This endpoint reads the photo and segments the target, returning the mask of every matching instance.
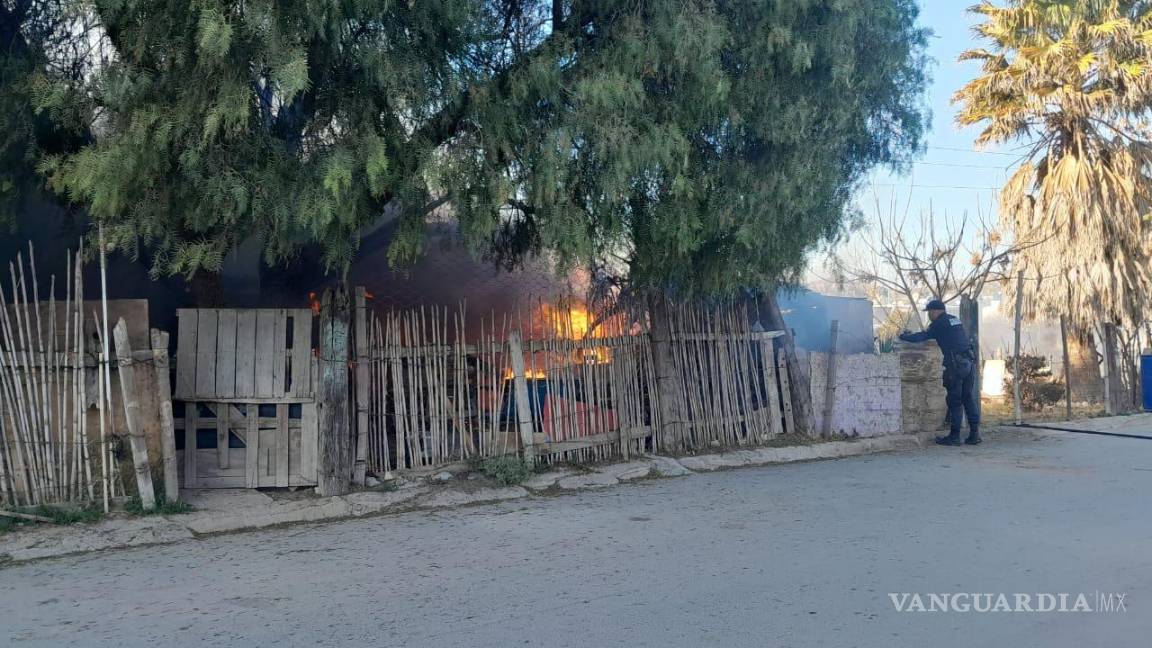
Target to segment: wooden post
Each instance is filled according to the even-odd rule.
[[[317,493],[323,497],[348,493],[353,467],[353,452],[349,418],[349,307],[347,291],[341,288],[325,290],[322,301],[320,332],[320,352],[317,397],[318,419]]]
[[[788,331],[786,335],[782,336],[780,348],[788,371],[780,373],[786,376],[791,386],[790,394],[792,417],[796,426],[788,431],[810,436],[815,435],[815,424],[811,398],[810,378],[800,365],[796,355],[794,330],[788,327],[785,322],[777,300],[775,289],[763,297],[766,303],[767,317],[770,329],[775,330]]]
[[[150,335],[156,375],[161,425],[161,446],[163,461],[163,471],[166,501],[173,502],[179,500],[179,485],[172,402],[168,351],[169,333],[152,328]]]
[[[1116,358],[1116,326],[1110,323],[1105,323],[1103,327],[1104,331],[1104,359],[1106,376],[1104,384],[1105,388],[1105,398],[1106,414],[1111,415],[1117,414],[1117,406],[1119,402],[1118,377]]]
[[[120,318],[113,332],[119,369],[119,376],[125,412],[125,418],[128,430],[139,496],[143,510],[150,510],[156,507],[155,495],[145,436],[140,419],[140,406],[131,348],[129,343],[126,323],[124,319]]]
[[[688,418],[685,402],[686,398],[681,379],[681,367],[674,349],[672,337],[671,306],[664,296],[652,296],[648,301],[650,324],[650,345],[654,378],[655,398],[659,413],[660,429],[657,435],[662,446],[671,450],[682,449],[686,446]]]
[[[1071,377],[1070,358],[1068,342],[1068,316],[1062,315],[1060,319],[1060,325],[1063,360],[1063,369],[1065,385],[1066,416],[1066,420],[1072,420],[1072,400]]]
[[[1020,270],[1017,276],[1015,309],[1014,316],[1014,337],[1013,370],[1014,410],[1014,421],[1019,425],[1022,421],[1021,380],[1020,373],[1021,331],[1023,296],[1024,270]]]
[[[357,438],[352,482],[358,486],[364,486],[366,478],[368,434],[369,419],[368,415],[369,399],[369,373],[370,361],[368,349],[366,290],[362,285],[355,288],[355,382],[355,408],[357,420]]]
[[[831,433],[831,428],[836,392],[837,346],[839,331],[839,320],[832,320],[831,325],[830,344],[827,365],[827,383],[825,387],[825,399],[821,432],[821,436],[825,438],[829,437]]]
[[[524,459],[531,464],[535,459],[533,440],[533,427],[531,409],[526,377],[522,343],[518,332],[514,330],[508,335],[508,347],[513,375],[513,385],[517,419],[519,432]]]

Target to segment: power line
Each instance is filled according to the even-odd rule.
[[[1006,171],[1011,165],[1000,166],[990,165],[980,165],[938,162],[924,161],[914,161],[914,165],[940,166],[945,167],[968,168]]]
[[[1024,157],[1024,154],[1014,153],[1008,153],[993,151],[985,151],[974,149],[968,149],[955,147],[951,147],[931,145],[927,145],[926,148],[931,149],[980,154],[987,155],[995,155],[1019,158]]]
[[[933,185],[909,184],[883,183],[866,183],[869,185],[875,187],[917,188],[928,189],[945,189],[968,190],[991,191],[1000,191],[1002,187],[959,186],[945,185]]]

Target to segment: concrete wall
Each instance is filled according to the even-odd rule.
[[[852,436],[869,437],[902,432],[901,410],[902,396],[900,362],[897,354],[847,354],[837,356],[835,393],[831,421],[831,433]],[[828,353],[809,353],[808,358],[811,380],[813,407],[818,428],[822,425],[827,391]]]
[[[943,370],[941,353],[934,342],[920,344],[897,344],[896,353],[899,358],[901,382],[902,417],[902,427],[904,433],[915,433],[942,429],[947,410],[942,379]]]
[[[941,429],[946,412],[945,395],[941,380],[942,369],[940,352],[934,343],[920,345],[899,345],[896,353],[878,354],[846,354],[837,356],[836,386],[830,432],[849,436],[870,437],[890,434],[923,432]],[[827,389],[828,354],[800,352],[801,364],[809,370],[814,412],[818,429],[822,426]]]

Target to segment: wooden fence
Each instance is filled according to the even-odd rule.
[[[313,312],[307,309],[182,309],[177,312],[179,318],[175,397],[182,408],[174,426],[183,442],[180,454],[184,487],[192,488],[315,486],[318,437],[318,416],[315,398],[315,365],[313,347]]]
[[[646,314],[618,314],[592,324],[590,314],[571,304],[540,304],[528,317],[487,318],[470,340],[466,334],[464,312],[441,308],[374,312],[360,296],[356,318],[367,334],[357,340],[356,402],[366,468],[381,475],[393,470],[425,472],[469,459],[519,453],[532,460],[546,462],[591,462],[659,451],[664,443],[657,399],[674,398],[684,401],[689,438],[670,444],[670,448],[756,444],[793,429],[788,376],[772,345],[777,332],[755,332],[733,307],[704,312],[693,308],[676,308],[672,330],[679,374],[676,393],[658,395]]]
[[[679,368],[678,393],[671,396],[683,402],[687,435],[682,444],[685,449],[699,449],[718,445],[725,446],[754,445],[795,429],[790,396],[791,390],[783,349],[775,350],[773,340],[783,334],[777,331],[755,331],[738,307],[705,308],[680,306],[669,309],[671,316],[671,341]]]

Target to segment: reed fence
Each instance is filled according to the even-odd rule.
[[[429,308],[415,310],[370,312],[364,320],[367,331],[355,356],[358,364],[357,410],[363,414],[366,467],[379,475],[394,470],[421,472],[476,458],[519,454],[541,463],[585,463],[655,452],[663,448],[659,398],[680,399],[685,405],[688,440],[669,440],[669,450],[720,445],[751,445],[792,429],[787,371],[781,372],[772,340],[778,333],[754,331],[736,306],[707,310],[686,306],[674,309],[672,328],[678,375],[673,393],[658,394],[647,313],[618,313],[595,321],[578,303],[539,303],[530,314],[484,318],[477,333],[467,334],[465,309]]]
[[[110,498],[125,493],[116,457],[109,442],[105,412],[111,412],[111,393],[104,354],[106,329],[97,312],[86,313],[83,289],[83,250],[67,254],[63,303],[57,301],[56,275],[51,276],[46,300],[41,302],[34,248],[29,244],[27,261],[22,253],[9,266],[10,290],[0,287],[0,504],[13,506],[90,501]],[[100,428],[90,429],[87,412],[93,405],[100,410]]]

